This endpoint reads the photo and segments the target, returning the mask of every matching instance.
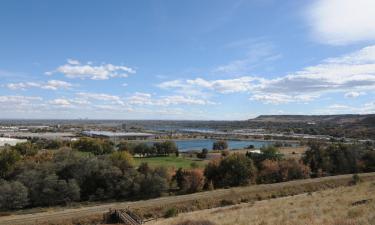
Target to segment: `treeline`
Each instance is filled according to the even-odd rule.
[[[142,142],[138,143],[128,142],[121,142],[115,147],[114,143],[106,139],[85,138],[81,138],[73,143],[72,148],[84,152],[90,152],[96,155],[100,155],[107,154],[111,153],[115,151],[124,151],[128,152],[133,155],[136,155],[144,157],[155,156],[166,156],[172,154],[178,155],[178,149],[176,144],[172,141],[167,141],[151,143],[146,143]]]
[[[82,146],[92,146],[85,140],[77,144],[72,144],[73,149],[65,147],[54,151],[41,151],[33,155],[26,151],[20,151],[18,147],[8,148],[0,152],[0,208],[4,210],[28,207],[62,205],[78,201],[95,201],[113,199],[140,199],[156,197],[166,194],[181,194],[242,185],[281,182],[298,179],[348,173],[371,172],[375,171],[375,151],[361,145],[327,144],[312,142],[302,159],[285,159],[275,147],[271,146],[261,149],[261,154],[249,152],[245,154],[232,154],[210,161],[204,169],[180,169],[176,171],[162,167],[152,168],[145,164],[135,166],[132,153],[142,155],[153,154],[136,150],[136,145],[131,148],[124,146],[107,154],[87,154],[82,152]],[[165,154],[163,149],[174,149],[173,144],[167,144],[159,143],[159,153],[155,145],[146,147],[155,149],[155,154]],[[103,149],[106,143],[100,142],[103,146],[97,149]]]
[[[0,209],[18,209],[26,207],[47,206],[66,204],[77,201],[92,201],[110,199],[135,199],[157,197],[168,190],[170,176],[167,172],[166,168],[150,168],[145,164],[136,169],[134,165],[132,156],[126,152],[116,152],[106,155],[99,156],[83,154],[75,150],[66,148],[53,152],[45,152],[39,153],[33,156],[23,156],[13,149],[7,149],[0,152],[0,168],[2,172],[0,179]]]
[[[352,145],[340,143],[335,143],[328,145],[318,142],[309,142],[309,150],[305,154],[303,158],[303,162],[311,168],[312,176],[317,177],[331,175],[365,172],[371,172],[375,171],[375,151],[367,145],[362,145],[356,144]]]
[[[8,147],[17,151],[22,155],[26,155],[31,156],[37,154],[41,150],[55,150],[64,147],[70,147],[75,150],[83,152],[91,153],[95,155],[103,155],[112,153],[116,151],[126,151],[133,155],[145,157],[152,156],[166,156],[172,154],[179,154],[177,145],[172,141],[166,141],[151,143],[137,142],[129,142],[123,141],[116,145],[111,141],[107,139],[93,138],[87,137],[83,137],[71,142],[69,141],[54,140],[40,139],[35,138],[23,143],[19,143],[14,146],[8,146]]]

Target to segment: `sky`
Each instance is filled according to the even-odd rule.
[[[146,119],[213,120],[245,120],[261,115],[290,114],[364,114],[375,113],[375,0],[285,0],[281,2],[276,0],[191,0],[187,1],[161,0],[148,1],[112,0],[70,0],[60,1],[38,0],[27,1],[15,0],[2,0],[0,4],[0,119]]]

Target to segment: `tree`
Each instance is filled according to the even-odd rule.
[[[260,149],[261,153],[257,153],[249,152],[246,153],[246,156],[253,160],[258,169],[259,168],[261,167],[261,163],[265,160],[269,160],[276,161],[282,159],[282,155],[275,146],[269,146],[267,147],[263,147]]]
[[[79,151],[86,152],[90,152],[96,155],[108,154],[114,151],[113,143],[108,140],[103,140],[84,137],[86,138],[81,138],[73,143],[73,148]]]
[[[173,179],[176,180],[176,181],[181,193],[192,193],[197,192],[202,190],[204,185],[204,176],[202,170],[195,169],[191,170],[184,170],[180,168],[176,171],[175,177],[174,175]]]
[[[112,160],[113,164],[119,168],[123,171],[133,167],[135,162],[131,154],[127,152],[123,151],[121,152],[115,152],[111,154],[110,159]]]
[[[141,143],[137,144],[134,148],[134,154],[137,154],[141,156],[146,156],[152,154],[152,148],[148,145],[145,143]]]
[[[279,161],[280,172],[281,178],[282,181],[286,181],[298,179],[305,179],[310,177],[310,168],[304,164],[300,161],[298,161],[295,159],[285,159],[287,160],[283,160]]]
[[[257,180],[258,183],[272,183],[281,182],[282,180],[281,174],[280,173],[280,169],[279,162],[277,161],[267,159],[263,161],[262,160],[258,175]]]
[[[203,148],[201,152],[199,153],[197,153],[197,157],[201,159],[203,159],[207,158],[208,150],[207,148]]]
[[[362,159],[361,159],[364,165],[363,166],[364,168],[362,169],[366,172],[375,172],[375,151],[373,150],[371,151],[369,151],[362,156]]]
[[[237,186],[246,184],[254,182],[256,177],[256,169],[253,163],[253,161],[244,155],[240,154],[232,154],[218,162],[215,161],[207,165],[204,173],[208,181],[212,181],[215,187]]]
[[[341,143],[333,143],[327,146],[315,142],[310,144],[310,148],[304,153],[303,159],[304,163],[310,167],[312,172],[315,176],[319,176],[321,170],[323,174],[330,174],[334,175],[339,174],[356,173],[359,169],[359,163],[361,156],[361,148],[355,145],[349,145]]]
[[[292,180],[299,179],[304,179],[310,177],[310,168],[301,162],[294,159],[273,160],[265,159],[261,164],[258,175],[257,180],[258,183],[274,183]]]
[[[28,191],[26,187],[21,183],[17,181],[14,181],[8,182],[4,180],[0,180],[0,209],[5,209],[9,210],[14,209],[20,209],[28,205]]]
[[[213,144],[213,150],[224,150],[228,148],[228,145],[226,141],[224,140],[217,140],[219,141],[215,141]]]
[[[37,145],[36,145],[29,141],[22,143],[18,143],[14,146],[11,148],[19,152],[21,155],[30,156],[36,155],[38,151]]]
[[[117,150],[120,151],[126,151],[132,154],[134,154],[134,145],[128,142],[120,142],[117,146]]]
[[[146,176],[141,180],[140,185],[140,193],[139,193],[141,196],[150,198],[154,197],[158,197],[164,192],[168,189],[168,184],[166,179],[156,174],[152,174],[148,176]]]
[[[153,144],[154,152],[158,155],[167,155],[175,153],[178,153],[178,149],[176,143],[172,141],[165,141],[163,142],[157,142]]]
[[[18,161],[22,158],[21,157],[17,150],[12,150],[8,148],[0,151],[0,178],[5,178],[13,169],[17,161]]]

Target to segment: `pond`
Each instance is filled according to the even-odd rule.
[[[182,151],[195,150],[200,150],[204,148],[206,148],[210,150],[212,149],[213,143],[217,140],[211,139],[193,139],[189,140],[176,140],[174,141],[178,147],[179,151],[184,152]],[[244,140],[227,140],[229,150],[230,149],[242,149],[247,147],[252,144],[255,148],[259,148],[263,146],[268,146],[273,144],[273,142],[269,141]]]

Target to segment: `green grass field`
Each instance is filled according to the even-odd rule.
[[[163,166],[167,167],[182,168],[187,169],[192,168],[192,163],[195,163],[198,167],[202,168],[207,163],[204,161],[195,159],[185,158],[173,156],[168,156],[164,157],[158,157],[138,158],[134,158],[136,163],[136,166],[140,165],[142,162],[146,162],[152,167]]]

